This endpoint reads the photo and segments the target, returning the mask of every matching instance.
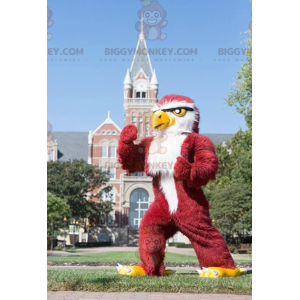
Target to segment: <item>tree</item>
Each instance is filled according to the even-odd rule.
[[[49,191],[58,197],[65,199],[70,207],[71,215],[74,218],[98,218],[100,213],[105,209],[105,211],[111,211],[113,203],[112,201],[101,202],[95,201],[91,201],[91,197],[95,200],[100,199],[100,188],[103,187],[102,191],[107,192],[111,191],[111,187],[107,185],[109,177],[107,172],[103,172],[96,166],[88,163],[83,160],[75,160],[66,162],[60,161],[52,162],[48,162],[47,169],[48,191]]]
[[[247,43],[247,48],[248,48],[246,53],[247,61],[241,65],[241,70],[237,72],[237,77],[234,82],[232,88],[225,101],[229,106],[236,108],[236,112],[244,115],[248,128],[252,128],[252,32],[250,29],[248,32],[248,37],[245,42]]]
[[[54,236],[57,236],[59,233],[59,229],[64,227],[63,226],[63,219],[65,215],[67,215],[66,216],[70,214],[70,208],[66,201],[57,197],[51,193],[47,191],[47,232],[50,236],[51,234],[51,227],[53,228]]]
[[[244,115],[247,126],[247,130],[243,131],[239,130],[226,145],[216,145],[216,152],[219,159],[219,169],[215,181],[209,183],[205,189],[205,192],[210,202],[211,211],[210,212],[215,225],[223,235],[232,235],[236,234],[240,237],[243,230],[252,231],[252,34],[249,30],[249,36],[247,40],[248,45],[247,62],[243,63],[237,77],[229,94],[225,101],[228,105],[236,108],[236,112]]]

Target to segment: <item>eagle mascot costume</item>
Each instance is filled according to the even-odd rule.
[[[155,199],[142,219],[139,230],[139,250],[141,263],[135,266],[117,266],[118,274],[133,276],[155,276],[172,275],[174,271],[165,269],[164,261],[166,241],[179,231],[188,237],[196,253],[200,267],[199,273],[201,277],[221,277],[228,276],[233,277],[244,274],[247,270],[236,268],[227,246],[222,236],[212,224],[209,214],[209,204],[203,192],[201,187],[206,185],[210,180],[214,180],[218,169],[218,162],[213,143],[206,137],[199,135],[199,111],[192,100],[188,97],[176,95],[167,95],[155,104],[151,118],[151,126],[154,130],[154,135],[143,139],[140,143],[135,143],[137,136],[137,128],[133,125],[126,126],[121,133],[118,148],[119,161],[124,169],[131,173],[138,172],[145,172],[149,176],[153,177],[153,188]]]

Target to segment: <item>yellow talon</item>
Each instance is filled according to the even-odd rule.
[[[145,276],[147,275],[142,267],[138,266],[124,266],[120,264],[119,263],[117,267],[118,273],[119,275],[136,276]],[[175,274],[176,271],[170,270],[165,270],[164,272],[164,276],[167,276]]]
[[[133,276],[146,276],[146,274],[143,268],[139,266],[121,266],[123,265],[118,264],[117,268],[118,272],[118,274],[122,275]]]
[[[206,268],[203,267],[203,270],[197,270],[199,274],[200,277],[212,278],[223,277],[236,277],[241,275],[246,274],[246,269],[242,268],[241,269],[237,268],[233,269],[228,269],[216,267],[212,267]]]

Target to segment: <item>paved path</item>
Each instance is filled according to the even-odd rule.
[[[65,291],[55,292],[49,291],[51,292],[47,292],[47,299],[52,300],[139,300],[143,299],[150,300],[163,300],[167,299],[174,300],[178,299],[179,300],[228,300],[248,300],[252,299],[252,296],[246,295],[239,295],[217,294],[198,294],[176,293],[126,293],[128,292],[120,293],[114,293],[92,292],[80,292]]]

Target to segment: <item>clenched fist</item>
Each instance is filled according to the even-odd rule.
[[[177,157],[177,160],[174,167],[174,172],[175,178],[182,180],[185,180],[190,178],[191,167],[191,163],[190,163],[183,157]]]
[[[122,131],[120,136],[120,140],[126,144],[132,142],[137,139],[137,127],[134,125],[127,125]]]

